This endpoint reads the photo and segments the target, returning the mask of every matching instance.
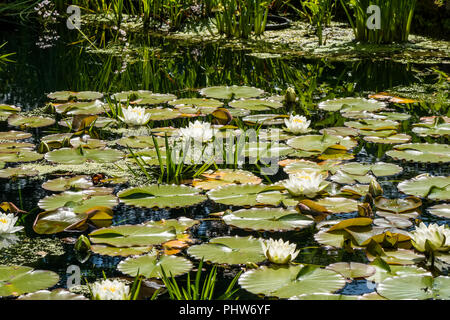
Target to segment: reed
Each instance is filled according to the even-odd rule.
[[[347,1],[341,0],[342,5],[352,26],[356,40],[359,41],[377,44],[387,44],[395,42],[407,42],[410,31],[417,0],[353,0]],[[372,5],[377,5],[380,9],[380,29],[371,29],[367,27],[367,22],[372,13],[367,13],[367,8]],[[352,7],[354,14],[354,20],[350,15],[347,6]]]

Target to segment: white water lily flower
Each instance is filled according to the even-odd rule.
[[[306,119],[306,117],[297,115],[295,116],[291,115],[289,119],[285,119],[285,124],[287,128],[286,130],[292,133],[296,134],[305,133],[309,131],[309,126],[311,122],[311,121]]]
[[[280,238],[278,241],[271,239],[265,241],[261,241],[263,251],[267,259],[271,262],[278,264],[286,264],[293,260],[298,256],[299,250],[296,251],[296,244],[292,244],[287,241],[285,242]]]
[[[415,230],[410,233],[411,241],[413,245],[418,251],[423,252],[431,250],[432,251],[446,251],[450,250],[450,228],[445,225],[429,224],[427,227],[422,221]]]
[[[129,286],[125,285],[124,283],[117,280],[101,280],[103,281],[98,281],[93,284],[91,288],[92,294],[94,300],[129,300],[130,290]]]
[[[309,198],[313,198],[318,193],[324,189],[328,184],[324,180],[322,175],[317,172],[312,172],[302,171],[298,173],[290,175],[288,180],[285,180],[283,183],[284,187],[288,190],[291,195],[296,196],[305,196]]]
[[[133,108],[132,106],[128,106],[128,108],[122,108],[123,117],[119,117],[119,119],[127,124],[134,125],[144,125],[150,120],[151,114],[145,112],[146,109],[142,107],[137,107]]]
[[[180,128],[178,132],[180,137],[186,140],[192,139],[195,141],[206,142],[211,141],[214,135],[214,131],[211,127],[211,124],[207,122],[201,122],[197,120],[194,123],[190,123],[189,126],[190,127]]]
[[[23,229],[25,227],[19,226],[15,227],[14,225],[15,225],[19,217],[15,217],[14,214],[8,214],[0,213],[0,234],[10,234],[14,233]]]

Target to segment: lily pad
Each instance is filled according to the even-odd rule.
[[[266,296],[273,296],[281,298],[288,298],[304,294],[323,293],[332,293],[344,287],[346,282],[342,276],[332,270],[310,267],[306,267],[302,265],[296,266],[281,266],[261,267],[258,269],[245,272],[239,279],[239,284],[248,291],[255,294],[262,294]]]
[[[68,115],[96,115],[100,114],[105,113],[108,108],[106,104],[98,100],[93,101],[95,102],[71,102],[63,104],[55,105],[55,109],[57,113]]]
[[[351,163],[347,163],[340,166],[339,170],[351,175],[365,175],[370,172],[377,177],[394,175],[402,172],[403,171],[402,167],[398,166],[398,165],[381,162],[376,163],[372,164],[360,163],[353,162]]]
[[[10,167],[5,169],[0,170],[0,178],[4,178],[23,177],[28,177],[35,176],[39,174],[39,171],[35,170],[25,169],[18,167],[12,168],[14,167]]]
[[[169,102],[169,106],[170,105],[177,108],[191,107],[200,109],[204,108],[215,108],[213,109],[219,108],[223,106],[223,102],[214,99],[196,98],[186,98],[184,99],[180,99],[174,100]]]
[[[0,132],[0,140],[20,140],[29,138],[33,135],[30,133],[25,132],[10,130],[12,131],[4,132]]]
[[[224,222],[229,225],[244,229],[263,231],[286,231],[299,230],[311,226],[314,222],[313,218],[300,214],[295,210],[286,210],[279,208],[253,208],[251,209],[245,209],[226,214],[223,217]]]
[[[33,292],[53,286],[59,281],[59,277],[56,273],[49,271],[37,270],[33,270],[33,268],[24,266],[0,266],[0,296],[17,296],[26,293]]]
[[[450,204],[448,203],[444,203],[446,204],[441,204],[435,205],[429,208],[428,209],[429,213],[436,216],[441,217],[448,219],[450,219]]]
[[[130,247],[115,247],[103,245],[92,245],[91,248],[92,252],[102,255],[112,256],[114,257],[119,256],[123,257],[139,255],[150,252],[152,250],[153,246]]]
[[[174,277],[189,272],[193,266],[191,262],[184,258],[171,255],[158,257],[156,253],[153,253],[141,256],[128,258],[119,263],[118,270],[131,276],[136,276],[138,273],[147,278],[162,278],[162,273],[161,269],[163,269],[165,274],[169,277],[173,276]]]
[[[40,208],[48,211],[52,211],[64,207],[68,207],[72,208],[75,213],[81,213],[85,212],[93,207],[100,206],[107,207],[111,208],[117,205],[117,198],[112,195],[96,195],[96,190],[86,190],[77,192],[68,191],[58,194],[46,197],[40,200],[38,204]]]
[[[341,137],[350,136],[354,136],[352,137],[358,136],[358,130],[352,128],[346,127],[327,127],[329,128],[325,128],[319,131],[321,134],[325,134],[337,136],[343,136]]]
[[[46,160],[53,162],[65,164],[82,164],[88,161],[98,162],[103,163],[110,163],[115,162],[119,160],[123,157],[123,153],[117,150],[111,149],[106,148],[101,150],[97,149],[87,149],[79,148],[75,149],[67,148],[61,148],[63,149],[56,150],[49,152],[45,155]]]
[[[171,227],[163,227],[147,225],[120,225],[96,230],[89,234],[90,241],[94,244],[104,244],[115,247],[141,247],[159,244],[175,238],[176,236],[175,229]]]
[[[340,274],[348,279],[358,279],[370,277],[371,275],[375,274],[376,270],[373,266],[368,265],[360,263],[352,262],[341,262],[335,263],[330,265],[325,268],[331,270],[332,270]]]
[[[187,252],[190,255],[200,260],[203,259],[210,262],[220,264],[226,264],[230,265],[235,264],[239,264],[258,263],[264,261],[266,258],[263,252],[260,240],[249,237],[239,237],[225,237],[213,238],[207,243],[190,247]]]
[[[7,117],[12,114],[13,114],[17,113],[21,111],[21,108],[19,107],[14,106],[10,105],[0,104],[0,118]]]
[[[42,185],[43,188],[47,190],[59,192],[57,191],[65,191],[72,190],[87,189],[93,186],[91,179],[87,176],[77,176],[73,177],[65,178],[63,177],[51,180],[49,180]]]
[[[265,92],[262,90],[257,88],[245,86],[238,86],[232,85],[234,86],[222,86],[208,87],[200,90],[200,94],[204,96],[212,98],[230,100],[233,98],[237,99],[246,98],[252,98],[260,96]]]
[[[405,275],[397,277],[389,278],[385,280],[377,286],[377,293],[384,297],[391,300],[418,300],[437,299],[446,300],[450,299],[450,277],[441,276],[434,278],[430,276],[414,275]]]
[[[325,134],[326,135],[307,135],[301,136],[288,140],[287,143],[290,146],[296,149],[312,152],[319,152],[323,153],[328,149],[346,150],[351,149],[357,145],[357,142],[353,139],[349,137],[344,138],[339,136],[333,136]]]
[[[112,96],[116,99],[120,101],[125,102],[130,98],[130,104],[141,105],[154,105],[166,103],[173,100],[177,99],[176,95],[170,94],[166,94],[152,93],[151,91],[139,90],[137,91],[130,91],[118,93]]]
[[[253,184],[260,184],[263,180],[250,172],[242,170],[222,169],[214,172],[207,172],[202,175],[203,179],[194,179],[193,186],[204,190],[210,190],[222,186],[232,184],[244,184],[248,183]]]
[[[277,114],[255,114],[253,115],[245,116],[245,117],[241,119],[246,123],[252,125],[279,125],[284,123],[284,119],[288,116]]]
[[[101,99],[103,96],[103,94],[98,92],[88,91],[77,92],[67,91],[58,91],[49,94],[46,96],[50,99],[59,101],[78,100],[92,100]]]
[[[445,144],[412,143],[408,144],[403,144],[394,146],[394,149],[386,152],[387,155],[397,160],[402,160],[415,162],[434,163],[445,163],[450,162],[450,146]]]
[[[427,198],[435,200],[450,200],[450,177],[438,176],[431,176],[428,174],[422,174],[410,180],[404,181],[398,184],[398,188],[401,192],[423,198]]]
[[[318,163],[304,160],[300,160],[287,165],[283,170],[288,174],[293,174],[298,173],[302,171],[313,171],[328,174],[328,172],[334,172],[341,166],[341,161],[337,161],[331,160]]]
[[[207,194],[208,197],[215,202],[227,205],[240,206],[271,205],[276,205],[280,203],[281,199],[281,194],[278,190],[281,188],[272,187],[261,184],[257,185],[251,184],[243,184],[241,185],[232,185],[222,186],[215,189],[209,191]],[[272,193],[272,192],[280,196],[273,204],[268,198],[263,199],[258,199],[258,196],[265,193]]]
[[[339,98],[341,99],[327,100],[319,103],[318,107],[323,110],[330,111],[341,111],[341,113],[357,111],[367,111],[371,112],[380,110],[385,108],[386,104],[373,99],[357,98]]]
[[[45,290],[40,290],[33,293],[28,294],[20,296],[18,300],[63,300],[89,300],[89,299],[82,295],[73,293],[64,289],[56,289],[51,291]]]
[[[152,136],[127,136],[129,137],[124,137],[116,141],[117,144],[126,147],[143,149],[146,148],[151,148],[155,147]],[[165,145],[165,139],[160,137],[155,137],[157,141],[159,147],[161,147]]]
[[[394,134],[386,137],[372,136],[365,136],[363,139],[368,142],[384,144],[397,144],[409,142],[411,140],[411,136],[410,136],[406,134]]]
[[[357,208],[358,203],[356,200],[340,197],[326,197],[328,198],[318,199],[320,200],[315,200],[314,203],[327,209],[328,212],[335,213],[344,213],[356,211],[358,210],[358,206]]]
[[[415,197],[408,197],[403,199],[399,198],[390,199],[383,197],[378,197],[374,200],[374,204],[376,208],[384,211],[391,212],[398,214],[405,212],[414,210],[421,207],[422,201]]]
[[[185,232],[187,230],[193,226],[200,223],[200,221],[184,217],[180,217],[177,219],[167,219],[169,220],[164,219],[157,221],[149,221],[144,223],[145,225],[154,226],[164,227],[169,228],[169,227],[174,228],[177,234]]]
[[[19,115],[13,115],[9,117],[8,118],[8,124],[12,126],[24,127],[31,128],[36,128],[49,126],[54,124],[55,123],[55,119],[42,117],[32,116],[28,117]]]
[[[118,193],[120,200],[125,204],[139,207],[154,208],[152,207],[167,208],[187,207],[198,204],[206,200],[206,196],[199,194],[196,188],[180,185],[151,185],[143,187],[129,188]]]
[[[151,114],[150,121],[170,120],[173,119],[180,117],[182,115],[177,109],[165,108],[149,108],[151,109],[146,109],[146,114]]]
[[[39,160],[43,158],[44,156],[34,151],[30,151],[24,150],[26,151],[20,151],[9,153],[1,153],[0,151],[0,161],[3,162],[12,162],[16,163],[21,162],[31,162]]]
[[[250,110],[253,111],[264,111],[274,109],[282,108],[283,104],[280,102],[267,100],[265,99],[243,99],[239,100],[235,100],[229,103],[229,106],[233,108]]]
[[[396,130],[399,126],[400,124],[398,122],[390,120],[364,119],[366,120],[344,122],[345,126],[361,130],[379,131],[384,130]]]
[[[436,120],[433,124],[429,124],[425,123],[414,124],[413,127],[412,131],[418,135],[423,137],[426,136],[437,137],[450,135],[450,123],[446,123],[444,120],[438,121],[440,120]],[[441,118],[436,118],[439,119]]]

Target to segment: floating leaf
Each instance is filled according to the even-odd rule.
[[[103,98],[103,94],[98,92],[88,91],[77,92],[67,91],[58,91],[49,94],[46,96],[50,99],[59,101],[78,100],[95,100]]]
[[[28,117],[19,115],[13,115],[8,118],[8,124],[12,126],[16,126],[34,128],[44,127],[52,125],[55,123],[55,119],[33,116]]]
[[[200,260],[203,259],[210,262],[220,264],[239,264],[258,263],[264,261],[266,258],[263,252],[260,240],[249,237],[239,237],[225,237],[213,238],[207,243],[190,247],[187,252],[190,255]]]
[[[378,177],[383,176],[389,176],[397,174],[402,172],[402,167],[398,166],[398,165],[381,162],[370,164],[351,162],[353,163],[347,163],[340,166],[339,170],[351,175],[365,175],[370,172],[374,175]]]
[[[186,207],[201,203],[206,200],[206,196],[199,194],[196,188],[180,185],[150,185],[143,187],[129,188],[118,193],[120,200],[125,204],[139,207],[154,208],[152,207],[167,208]]]
[[[374,201],[375,207],[381,210],[391,212],[398,214],[400,213],[414,210],[418,208],[422,205],[422,201],[415,197],[409,197],[402,199],[400,198],[390,199],[382,197],[377,197]]]
[[[174,228],[170,227],[163,227],[147,225],[120,225],[96,230],[89,234],[90,241],[94,244],[104,244],[116,247],[141,247],[159,244],[175,238],[176,234]]]
[[[345,126],[361,130],[379,131],[382,130],[396,130],[399,126],[400,124],[398,122],[390,120],[383,120],[369,119],[365,119],[367,120],[353,121],[345,122],[344,124]]]
[[[287,165],[283,170],[288,174],[295,174],[304,171],[316,171],[316,172],[328,174],[328,172],[334,172],[341,166],[341,161],[337,161],[333,160],[325,161],[318,163],[310,161],[301,160]]]
[[[296,149],[307,151],[319,152],[323,153],[328,149],[348,150],[356,146],[357,142],[353,139],[349,137],[344,138],[339,136],[323,135],[304,135],[288,140],[287,143],[290,146]]]
[[[24,150],[25,151],[20,151],[8,153],[1,153],[0,151],[0,161],[5,162],[31,162],[39,160],[43,158],[44,156],[34,151],[30,151]]]
[[[19,300],[66,300],[64,301],[73,300],[90,300],[85,297],[85,296],[78,294],[73,293],[64,289],[56,289],[51,291],[45,290],[40,290],[33,293],[28,294],[20,296],[18,299]]]
[[[255,294],[262,294],[266,296],[273,296],[281,298],[288,298],[304,294],[323,293],[331,293],[343,288],[346,282],[344,278],[340,275],[333,271],[319,268],[304,267],[302,264],[297,266],[281,266],[261,267],[255,270],[251,270],[244,273],[239,280],[239,284],[248,291]]]
[[[4,132],[0,132],[0,140],[20,140],[29,138],[33,135],[30,133],[25,132],[10,130],[12,131]]]
[[[226,224],[234,226],[239,228],[262,231],[284,231],[299,230],[311,226],[314,222],[313,218],[300,214],[295,210],[286,210],[279,208],[253,208],[246,210],[246,209],[233,212],[229,214],[226,214],[222,217]]]
[[[427,198],[435,200],[450,200],[450,177],[438,176],[431,176],[428,174],[422,174],[410,180],[404,181],[398,184],[398,188],[401,192],[423,198]]]
[[[23,169],[19,167],[13,168],[14,167],[10,167],[5,169],[0,170],[0,178],[4,178],[23,177],[28,177],[35,176],[39,174],[39,171],[35,170],[25,169]]]
[[[406,134],[394,134],[386,137],[370,136],[365,136],[363,139],[368,142],[384,144],[397,144],[409,142],[411,140],[411,136],[410,136]]]
[[[73,209],[76,213],[82,213],[94,207],[99,206],[107,207],[112,208],[117,204],[117,198],[112,195],[97,195],[95,190],[85,190],[77,192],[67,191],[59,194],[46,197],[40,200],[38,204],[40,208],[48,211],[52,211],[64,207],[69,207]]]
[[[115,247],[103,245],[92,245],[91,248],[92,252],[102,255],[112,256],[114,257],[119,256],[123,257],[139,255],[150,252],[152,250],[153,246],[144,246],[136,247],[138,246],[130,247]]]
[[[75,149],[67,148],[61,148],[63,149],[56,150],[49,152],[45,155],[46,160],[53,162],[65,164],[82,164],[88,161],[98,162],[102,163],[105,162],[110,163],[115,162],[119,160],[123,157],[123,153],[120,151],[106,148],[101,150],[97,149],[87,149],[79,148]]]
[[[288,117],[288,116],[277,114],[255,114],[253,115],[245,116],[245,117],[241,119],[247,124],[252,125],[277,125],[282,124],[284,123],[284,119]]]
[[[261,184],[257,185],[251,184],[243,184],[241,185],[232,185],[222,186],[215,189],[209,191],[207,194],[208,197],[215,202],[227,205],[240,206],[271,205],[275,205],[280,204],[281,198],[277,198],[279,199],[273,203],[269,201],[271,203],[267,203],[268,198],[262,199],[258,199],[258,196],[267,193],[275,193],[281,197],[281,193],[277,190],[281,188],[274,188],[266,186]]]
[[[143,223],[146,225],[153,226],[157,226],[169,228],[170,227],[175,229],[177,234],[180,234],[195,225],[200,223],[200,221],[184,217],[180,217],[177,219],[170,219],[166,220],[164,219],[157,221],[150,221]]]
[[[33,292],[53,286],[59,281],[59,276],[55,273],[50,271],[34,270],[32,268],[24,266],[6,266],[2,265],[0,268],[0,296],[17,296],[26,293]]]
[[[150,119],[150,121],[169,120],[177,118],[181,116],[181,114],[178,110],[174,109],[166,108],[152,108],[150,109],[146,109],[146,114],[151,114]]]
[[[330,111],[341,111],[341,113],[359,111],[377,111],[385,108],[387,104],[371,99],[370,100],[363,98],[339,98],[341,99],[327,100],[319,103],[318,107],[323,110]]]
[[[435,163],[445,163],[450,162],[450,146],[445,144],[412,143],[408,144],[403,144],[394,146],[394,149],[385,153],[396,160],[403,160],[416,162]]]
[[[358,136],[358,130],[352,128],[346,127],[327,127],[329,128],[325,128],[319,131],[322,134],[326,134],[336,136],[343,136],[341,137],[350,136]]]
[[[244,109],[254,111],[264,111],[273,109],[277,109],[283,107],[283,105],[281,102],[266,100],[268,99],[242,99],[240,100],[235,100],[229,103],[229,106],[233,108]]]
[[[434,278],[430,276],[416,275],[405,275],[397,277],[389,278],[385,280],[377,286],[377,293],[384,297],[391,300],[418,300],[437,299],[446,300],[450,299],[450,277],[441,276]]]
[[[265,92],[260,89],[252,87],[244,86],[238,86],[232,85],[234,86],[222,86],[208,87],[200,90],[200,94],[212,98],[229,100],[233,98],[237,99],[244,98],[252,98],[260,96]]]
[[[262,180],[250,172],[242,170],[222,169],[214,172],[206,172],[201,175],[205,178],[203,179],[194,179],[193,186],[204,190],[210,190],[216,188],[220,186],[232,184],[247,184],[245,183],[254,184],[260,184]]]
[[[162,278],[162,273],[161,268],[163,269],[165,274],[169,277],[173,276],[174,277],[189,272],[193,267],[191,262],[185,258],[173,256],[162,256],[158,258],[156,253],[151,253],[151,254],[135,257],[128,258],[120,262],[118,266],[118,270],[133,277],[138,274],[148,278]]]
[[[105,104],[98,100],[93,101],[95,102],[71,102],[63,104],[55,105],[55,109],[57,113],[68,115],[96,115],[104,113],[108,108]]]
[[[214,99],[196,98],[186,98],[184,99],[180,99],[174,100],[169,102],[169,106],[170,105],[177,108],[191,107],[200,109],[205,108],[215,108],[213,109],[219,108],[223,106],[223,102]]]
[[[355,279],[366,278],[376,273],[376,269],[372,266],[360,263],[353,262],[347,263],[349,262],[340,262],[336,263],[330,265],[325,268],[331,270],[332,270],[340,274],[348,279]]]
[[[441,217],[448,219],[450,219],[450,204],[446,203],[445,204],[441,204],[435,205],[429,208],[428,209],[429,213],[436,216]]]
[[[343,213],[357,211],[358,209],[357,207],[358,203],[356,200],[340,197],[326,197],[328,198],[319,199],[314,201],[314,203],[327,209],[328,212],[335,213]]]
[[[137,91],[130,91],[118,93],[112,96],[117,100],[125,102],[129,99],[131,104],[142,105],[152,105],[161,104],[177,99],[176,95],[170,94],[166,94],[152,93],[151,91],[139,90]]]

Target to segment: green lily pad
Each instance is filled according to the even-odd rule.
[[[45,290],[40,290],[33,293],[28,294],[20,296],[18,300],[63,300],[89,300],[89,299],[82,295],[73,293],[64,289],[56,289],[51,291]]]
[[[98,149],[87,149],[79,148],[75,149],[69,148],[63,148],[49,152],[45,155],[45,159],[49,161],[58,163],[67,164],[82,164],[88,161],[98,162],[103,163],[105,162],[110,163],[115,162],[119,160],[123,157],[123,153],[117,150],[107,148],[102,150]]]
[[[173,100],[177,99],[176,95],[170,94],[166,94],[152,93],[151,91],[140,90],[136,91],[130,91],[118,93],[112,96],[117,100],[125,102],[130,98],[130,104],[143,105],[154,105],[166,103]]]
[[[17,126],[31,128],[36,128],[49,126],[54,124],[55,123],[55,119],[42,117],[32,116],[28,117],[19,115],[13,115],[9,117],[8,118],[8,124],[12,126]]]
[[[410,221],[408,219],[398,215],[396,216],[388,216],[383,218],[379,218],[374,220],[374,225],[387,228],[394,228],[405,229],[410,227],[414,224]]]
[[[233,184],[260,184],[263,180],[250,172],[242,170],[222,169],[214,172],[210,171],[206,172],[202,175],[203,179],[194,179],[192,185],[197,188],[205,190],[209,190],[214,189],[220,186],[228,185]]]
[[[412,143],[408,144],[403,144],[394,146],[394,149],[386,152],[387,155],[397,160],[403,160],[415,162],[436,163],[445,163],[450,162],[450,146],[445,144]]]
[[[10,153],[27,151],[31,151],[35,146],[34,144],[25,142],[6,142],[4,143],[0,143],[0,153]]]
[[[0,132],[0,140],[20,140],[29,138],[33,135],[30,133],[25,132],[10,130],[12,131],[4,132]]]
[[[288,174],[295,174],[304,171],[308,172],[313,171],[326,174],[329,172],[334,172],[340,167],[341,163],[340,161],[331,160],[318,163],[304,160],[300,160],[287,165],[283,170]]]
[[[31,162],[39,160],[43,158],[44,156],[34,151],[30,151],[24,150],[26,151],[21,151],[9,153],[1,153],[0,151],[0,161],[3,162],[11,162],[15,163],[22,162]]]
[[[155,226],[170,228],[174,228],[177,234],[185,232],[187,230],[193,226],[200,223],[200,221],[184,217],[180,217],[177,219],[171,219],[165,220],[165,219],[157,221],[149,221],[144,223],[144,225]]]
[[[240,100],[235,100],[229,103],[229,106],[233,108],[244,109],[250,110],[253,111],[264,111],[274,109],[282,108],[283,104],[281,102],[266,100],[268,99],[242,99]]]
[[[149,186],[130,188],[117,193],[122,203],[139,207],[151,208],[155,207],[164,208],[172,208],[192,206],[200,203],[206,200],[206,196],[199,194],[196,188],[180,185],[149,185]]]
[[[96,115],[104,113],[110,108],[106,105],[98,100],[93,101],[95,102],[71,102],[63,104],[55,105],[55,109],[57,113],[68,115]]]
[[[418,300],[437,299],[446,300],[450,299],[450,277],[441,276],[434,278],[430,276],[414,275],[405,275],[397,277],[389,278],[385,280],[377,286],[377,293],[384,297],[391,300]]]
[[[399,121],[405,121],[411,118],[411,115],[406,113],[388,112],[380,112],[375,115],[380,116],[381,116],[388,120]]]
[[[257,88],[245,86],[238,86],[232,85],[234,86],[222,86],[208,87],[200,90],[200,94],[204,96],[212,98],[229,100],[233,98],[237,99],[246,98],[254,98],[262,95],[265,92],[262,90]]]
[[[241,153],[246,157],[251,157],[255,159],[259,158],[269,158],[285,156],[290,154],[295,151],[291,147],[286,145],[282,143],[272,142],[264,142],[258,141],[260,142],[254,142],[246,143]]]
[[[428,209],[429,213],[436,216],[441,217],[448,219],[450,219],[450,204],[446,203],[445,204],[441,204],[435,205],[429,208]]]
[[[340,111],[341,113],[359,111],[366,111],[371,112],[381,110],[385,108],[386,104],[373,99],[357,98],[339,98],[341,99],[327,100],[319,103],[318,107],[323,110],[330,111]]]
[[[311,226],[314,222],[313,218],[300,214],[295,210],[286,210],[279,208],[253,208],[251,209],[245,209],[226,214],[223,217],[224,222],[229,225],[244,229],[263,231],[286,231],[299,230]]]
[[[384,211],[391,212],[398,214],[405,212],[411,211],[421,207],[422,201],[415,197],[408,197],[403,199],[399,198],[389,199],[381,196],[374,199],[374,204],[376,208]]]
[[[371,275],[375,274],[376,270],[373,266],[368,265],[360,263],[352,262],[338,262],[340,263],[335,263],[327,266],[326,269],[332,270],[340,274],[348,279],[357,279],[370,277]]]
[[[251,237],[239,237],[225,237],[213,238],[208,243],[192,246],[187,250],[188,254],[200,260],[203,259],[210,262],[220,264],[226,264],[230,265],[235,264],[239,264],[258,263],[264,261],[266,258],[263,252],[261,243],[259,239],[255,239]]]
[[[335,175],[333,175],[330,179],[335,182],[341,184],[353,184],[358,183],[365,184],[369,184],[375,177],[369,174],[363,175],[355,175],[349,174],[340,170],[338,170]]]
[[[53,286],[59,281],[59,277],[56,273],[49,271],[37,270],[33,270],[33,268],[24,266],[0,266],[0,296],[17,296],[26,293],[33,292]]]
[[[174,277],[189,272],[193,266],[191,262],[184,258],[171,255],[172,256],[164,256],[158,257],[156,253],[151,253],[151,254],[135,257],[128,258],[119,263],[118,270],[133,277],[138,274],[148,278],[162,278],[162,273],[161,269],[163,269],[165,274],[169,277],[173,276]]]
[[[446,136],[450,134],[450,123],[446,123],[442,118],[436,118],[434,122],[430,124],[431,123],[422,123],[414,124],[413,127],[412,131],[418,135],[421,136],[429,136],[433,137]]]
[[[319,199],[314,201],[314,203],[327,209],[328,212],[335,213],[344,213],[356,211],[358,210],[358,206],[357,208],[358,203],[356,200],[340,197],[326,197],[328,198]]]
[[[17,113],[21,111],[21,108],[19,107],[14,106],[10,105],[0,104],[0,118],[7,117],[12,114],[13,114]]]
[[[84,149],[100,149],[105,147],[107,143],[105,141],[97,139],[90,138],[84,139],[79,138],[81,137],[75,137],[77,138],[70,139],[70,145],[75,148],[79,148],[80,147]]]
[[[329,270],[311,267],[304,267],[302,264],[297,266],[279,266],[263,267],[245,272],[239,279],[239,284],[248,291],[255,294],[262,294],[266,296],[273,296],[281,298],[288,298],[304,294],[323,293],[332,293],[344,287],[346,282],[344,278],[336,272]]]
[[[151,148],[155,147],[152,136],[127,136],[129,137],[124,137],[116,141],[117,144],[126,147],[142,149],[147,148]],[[159,147],[165,146],[165,139],[160,137],[155,137],[157,141]]]
[[[323,135],[304,135],[288,140],[287,143],[290,146],[296,149],[312,152],[319,152],[323,153],[330,148],[332,149],[345,150],[351,149],[357,145],[357,141],[349,137],[343,138],[339,136]]]
[[[379,131],[383,130],[396,130],[399,126],[400,124],[398,122],[390,120],[365,119],[365,120],[344,122],[345,126],[361,130]]]
[[[76,192],[68,191],[58,194],[46,197],[42,199],[38,202],[39,207],[47,211],[52,211],[64,207],[68,207],[72,208],[75,213],[83,213],[92,208],[92,207],[101,206],[105,207],[112,208],[117,204],[117,198],[112,195],[96,195],[96,190],[85,190]]]
[[[438,176],[431,176],[428,174],[422,174],[410,180],[404,181],[398,184],[398,188],[401,192],[423,198],[427,198],[435,200],[450,200],[450,177]]]
[[[289,139],[294,137],[292,135],[285,132],[284,130],[276,128],[269,128],[267,129],[260,129],[258,133],[258,140],[261,141],[275,141],[275,142]]]
[[[147,225],[120,225],[96,230],[89,234],[90,241],[94,244],[102,244],[117,247],[141,247],[160,244],[169,240],[175,239],[176,235],[175,229],[171,227],[163,227]]]
[[[277,205],[281,201],[281,197],[274,203],[268,203],[263,201],[269,200],[267,198],[258,200],[258,196],[264,193],[272,193],[272,192],[281,196],[281,193],[275,188],[261,184],[257,185],[251,184],[243,184],[241,185],[232,185],[222,186],[215,189],[209,191],[207,195],[210,199],[218,203],[224,204],[226,205],[241,206],[270,205]]]
[[[406,134],[394,134],[386,137],[370,136],[364,136],[364,140],[368,142],[384,144],[395,144],[406,143],[410,141],[412,137]]]
[[[54,234],[72,229],[70,227],[77,225],[84,221],[88,220],[88,214],[81,212],[76,212],[69,210],[66,208],[57,208],[57,209],[50,211],[43,212],[37,215],[36,219],[33,226],[34,231],[39,234]]]
[[[35,170],[25,169],[18,167],[12,168],[14,167],[10,167],[5,169],[0,170],[0,178],[4,178],[23,177],[28,177],[35,176],[39,174],[39,171]]]
[[[351,163],[347,163],[340,166],[339,170],[351,175],[365,175],[370,172],[377,177],[394,175],[402,172],[403,171],[402,167],[398,166],[398,165],[381,162],[376,163],[372,164],[360,163],[353,162]]]
[[[326,134],[336,136],[343,136],[341,137],[350,136],[354,136],[352,137],[358,136],[358,130],[352,128],[346,127],[327,127],[329,128],[325,128],[319,131],[322,134]]]
[[[397,277],[400,276],[413,275],[428,276],[432,274],[424,269],[419,267],[413,266],[391,265],[386,264],[383,257],[381,264],[379,259],[370,264],[375,268],[376,272],[371,276],[366,279],[371,282],[380,283],[389,278]]]
[[[211,108],[215,109],[219,108],[223,106],[223,102],[214,99],[196,98],[186,98],[184,99],[180,99],[174,100],[169,102],[169,106],[170,105],[177,108],[183,108],[188,107],[197,108],[201,110],[204,108]]]
[[[387,130],[377,130],[379,131],[373,130],[358,130],[359,134],[365,137],[365,136],[383,138],[387,138],[391,136],[395,135],[398,133],[397,130],[393,130],[389,129]]]
[[[98,92],[88,91],[77,92],[67,91],[59,91],[48,94],[47,97],[50,99],[59,101],[78,100],[88,100],[86,101],[101,99],[103,96],[103,94]]]
[[[150,252],[154,246],[127,247],[115,247],[103,245],[92,245],[91,248],[92,252],[96,253],[97,254],[111,256],[115,257],[118,256],[125,257],[139,255]]]
[[[284,118],[285,120],[286,116],[278,114],[253,114],[255,115],[251,115],[243,117],[242,120],[246,123],[252,125],[279,125],[284,123]]]
[[[45,182],[42,186],[44,189],[57,192],[61,191],[76,190],[83,189],[87,189],[93,186],[93,184],[89,176],[75,176],[73,177],[62,177]]]
[[[154,108],[146,109],[146,114],[151,114],[150,121],[169,120],[177,118],[181,116],[181,115],[180,111],[176,109],[166,108],[161,108],[157,107],[159,108]]]

